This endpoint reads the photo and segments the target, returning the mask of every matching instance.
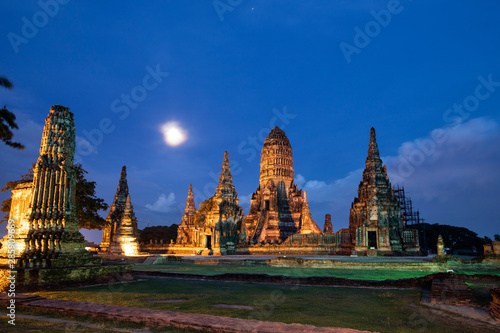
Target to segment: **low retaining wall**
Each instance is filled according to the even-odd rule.
[[[34,291],[42,289],[46,290],[63,286],[73,286],[84,285],[90,283],[106,283],[110,281],[121,281],[133,279],[132,270],[134,265],[116,264],[74,267],[29,268],[19,268],[12,270],[6,266],[0,267],[0,292],[8,291],[11,287],[12,280],[16,292],[25,292]]]

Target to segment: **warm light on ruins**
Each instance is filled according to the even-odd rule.
[[[180,126],[178,122],[168,122],[161,126],[161,130],[163,134],[165,143],[170,146],[177,146],[183,143],[187,140],[187,131]]]
[[[130,237],[123,237],[120,239],[120,243],[122,251],[125,256],[134,256],[139,255],[139,253],[138,246],[136,238]]]

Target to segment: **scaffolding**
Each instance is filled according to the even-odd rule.
[[[393,187],[393,192],[399,203],[400,207],[401,214],[403,221],[404,229],[411,228],[416,228],[419,232],[419,237],[421,240],[421,245],[424,250],[427,250],[427,246],[424,227],[425,229],[424,219],[420,217],[420,213],[419,210],[414,210],[413,205],[411,198],[406,196],[405,190],[403,186],[396,185],[398,186]]]

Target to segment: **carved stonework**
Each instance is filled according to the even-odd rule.
[[[52,106],[45,122],[40,149],[40,155],[34,168],[33,182],[19,184],[12,192],[12,207],[10,217],[15,223],[16,262],[17,266],[30,267],[63,266],[93,264],[92,257],[85,249],[85,239],[79,231],[79,222],[76,217],[75,208],[75,171],[73,165],[73,161],[75,149],[75,132],[74,117],[69,108],[58,105]],[[5,239],[0,256],[6,257],[7,244]]]
[[[201,204],[196,213],[192,190],[192,186],[190,185],[184,213],[178,232],[177,244],[188,246],[200,247],[205,249],[206,254],[224,254],[228,251],[232,251],[244,235],[244,230],[242,230],[242,224],[244,220],[244,214],[243,210],[239,205],[239,199],[232,181],[228,153],[225,152],[218,185],[215,194],[210,198]],[[199,216],[199,220],[195,220],[195,216]]]
[[[379,250],[384,252],[399,251],[403,251],[401,235],[403,224],[398,201],[393,192],[387,173],[386,168],[382,165],[376,140],[375,129],[371,127],[368,153],[363,174],[363,179],[360,183],[358,190],[358,197],[355,198],[350,208],[349,227],[353,242],[358,253],[368,250]]]
[[[131,202],[127,180],[126,167],[122,166],[121,175],[115,196],[106,220],[108,223],[103,232],[103,238],[100,246],[101,250],[117,254],[132,255],[139,255],[139,250],[137,220]]]
[[[223,254],[226,250],[226,245],[235,246],[239,241],[240,234],[244,217],[243,209],[239,205],[239,199],[237,193],[233,184],[229,160],[227,151],[225,152],[218,185],[215,194],[207,201],[210,203],[205,216],[204,223],[200,231],[200,242],[206,248],[211,249],[216,253],[222,250]]]
[[[261,155],[259,186],[251,199],[250,211],[246,218],[245,224],[248,241],[252,243],[263,242],[282,242],[289,236],[298,233],[302,234],[321,233],[321,229],[317,225],[312,218],[309,210],[306,193],[298,189],[294,182],[294,175],[292,149],[290,142],[283,131],[276,126],[269,134],[264,143]]]

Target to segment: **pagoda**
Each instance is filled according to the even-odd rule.
[[[107,224],[104,229],[102,241],[100,247],[102,251],[130,256],[139,254],[139,235],[137,226],[137,222],[131,201],[127,180],[126,166],[123,166],[122,168],[119,182],[115,196],[106,220]]]
[[[289,236],[295,234],[320,234],[321,230],[312,218],[308,205],[306,192],[298,189],[294,181],[294,175],[292,147],[285,133],[278,127],[274,127],[269,134],[264,142],[261,155],[259,186],[251,199],[250,210],[245,222],[247,241],[252,244],[263,242],[272,242],[279,243],[283,241]]]

